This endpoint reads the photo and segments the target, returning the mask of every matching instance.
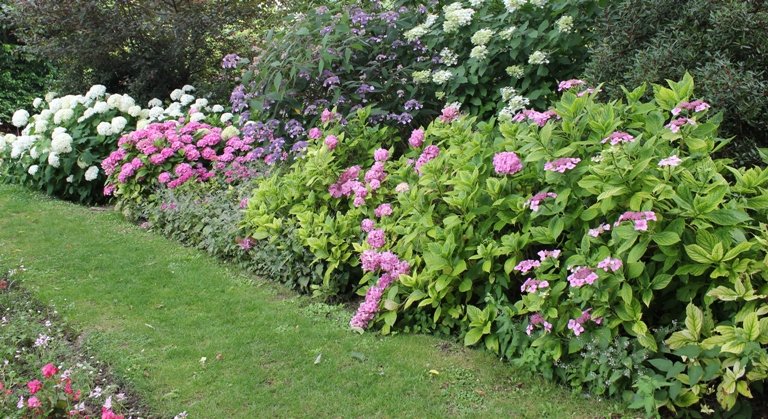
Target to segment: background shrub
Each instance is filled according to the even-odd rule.
[[[616,98],[622,95],[620,86],[638,85],[644,81],[660,83],[667,79],[677,80],[688,70],[695,77],[702,96],[707,98],[716,109],[725,111],[722,127],[724,136],[737,136],[730,147],[732,156],[737,159],[737,165],[751,165],[760,162],[754,146],[768,147],[768,123],[764,116],[768,111],[768,29],[768,5],[763,1],[655,0],[625,0],[610,3],[597,21],[596,32],[597,39],[586,72],[586,78],[596,83],[605,83],[605,89],[609,96]]]

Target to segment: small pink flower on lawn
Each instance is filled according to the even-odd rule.
[[[392,214],[392,208],[390,204],[386,203],[379,205],[374,211],[374,215],[379,218],[381,218],[385,216],[388,216]]]
[[[38,398],[33,396],[34,397],[30,397],[27,402],[27,406],[30,408],[40,408],[42,405]]]
[[[49,363],[42,367],[41,371],[42,373],[45,378],[50,378],[58,372],[58,368],[53,364]]]
[[[333,135],[330,135],[325,138],[324,143],[328,149],[328,150],[332,151],[333,150],[337,147],[338,143],[338,141],[337,137]]]
[[[35,394],[40,390],[42,389],[43,385],[41,381],[34,379],[36,380],[29,381],[27,384],[30,394],[34,395]]]
[[[322,136],[322,132],[319,128],[315,127],[310,129],[308,134],[308,138],[313,139],[318,139]]]

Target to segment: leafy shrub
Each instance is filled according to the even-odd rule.
[[[281,231],[282,236],[274,240],[257,240],[247,235],[242,227],[243,215],[254,180],[248,180],[228,185],[219,176],[206,183],[187,183],[175,189],[164,188],[158,191],[155,199],[142,208],[152,229],[189,246],[203,250],[210,254],[232,262],[265,278],[283,283],[296,290],[308,292],[310,284],[321,281],[323,265],[314,261],[311,253],[301,247],[293,229],[289,226]]]
[[[620,85],[638,85],[645,81],[659,83],[667,79],[678,79],[688,70],[696,79],[701,94],[709,100],[716,109],[726,111],[722,127],[724,134],[738,138],[730,145],[731,153],[740,165],[751,165],[760,161],[753,145],[768,147],[768,123],[764,117],[768,110],[768,55],[765,50],[768,43],[768,8],[764,2],[731,0],[718,2],[699,0],[674,1],[670,0],[626,0],[611,3],[597,22],[596,31],[597,39],[586,72],[586,78],[595,82],[605,83],[606,92],[613,98],[621,97]]]
[[[747,412],[743,398],[760,389],[768,372],[768,307],[763,299],[768,287],[766,268],[768,171],[732,167],[710,156],[726,144],[715,136],[721,115],[710,116],[707,103],[693,98],[693,80],[688,76],[667,88],[654,85],[654,99],[644,103],[645,86],[626,93],[626,99],[605,104],[596,102],[597,92],[582,94],[580,81],[565,83],[563,97],[548,112],[522,111],[498,127],[459,116],[456,109],[445,109],[440,119],[410,139],[412,149],[396,160],[384,158],[372,143],[367,154],[340,145],[329,154],[327,144],[310,143],[306,161],[298,161],[293,170],[309,180],[300,195],[306,197],[297,209],[274,211],[271,219],[255,195],[247,216],[256,233],[290,222],[299,211],[321,213],[322,227],[303,239],[305,243],[332,243],[335,248],[349,249],[346,237],[359,254],[366,297],[351,324],[357,328],[368,326],[371,319],[386,333],[393,327],[411,331],[461,334],[466,345],[480,344],[510,360],[596,395],[622,397],[632,406],[653,413],[658,409]],[[371,157],[385,164],[386,176],[373,196],[355,208],[356,193],[329,200],[327,188],[351,164],[370,165]],[[318,165],[310,156],[331,155],[345,164],[331,166],[337,175],[325,173],[331,164]],[[360,190],[353,176],[341,175],[350,190]],[[348,270],[359,263],[348,256]],[[272,195],[291,188],[271,188]],[[357,222],[361,231],[347,231]],[[363,187],[372,194],[368,178]]]
[[[25,184],[55,196],[84,203],[104,201],[103,189],[106,176],[98,167],[102,162],[117,146],[118,139],[124,132],[143,127],[154,121],[174,120],[188,115],[190,120],[203,121],[207,119],[220,124],[222,119],[231,118],[232,114],[222,114],[224,108],[220,105],[208,106],[207,99],[196,99],[191,93],[195,88],[190,85],[172,92],[172,101],[166,109],[158,98],[149,103],[150,109],[141,108],[129,95],[107,94],[105,86],[95,85],[84,95],[56,97],[55,93],[49,93],[44,100],[36,97],[32,106],[40,112],[31,116],[25,109],[17,110],[12,117],[13,124],[20,130],[19,135],[9,134],[0,137],[0,168],[3,174],[3,181]]]
[[[344,117],[362,107],[372,106],[371,123],[384,123],[400,127],[418,126],[434,118],[446,102],[459,101],[471,114],[489,117],[499,112],[508,118],[529,102],[543,107],[559,80],[571,79],[582,69],[587,51],[585,46],[591,38],[590,27],[602,1],[506,1],[479,1],[446,3],[403,0],[389,3],[361,1],[331,3],[299,15],[293,15],[277,30],[268,32],[252,61],[227,56],[225,67],[244,65],[242,84],[233,91],[231,101],[235,111],[247,111],[251,119],[277,118],[282,121],[285,136],[295,140],[303,138],[307,128],[316,124],[324,108],[334,108]]]

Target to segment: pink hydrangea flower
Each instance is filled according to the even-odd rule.
[[[589,229],[588,234],[590,236],[595,238],[602,234],[603,232],[608,231],[612,228],[611,227],[610,224],[603,224],[593,229]]]
[[[542,325],[546,333],[552,331],[552,324],[546,321],[540,313],[536,313],[531,315],[529,319],[529,324],[526,329],[526,333],[530,336],[535,327]]]
[[[379,218],[380,218],[391,215],[392,213],[392,208],[390,204],[388,203],[384,203],[380,205],[374,210],[374,215]]]
[[[459,105],[455,104],[450,104],[442,109],[442,113],[440,117],[438,117],[439,121],[446,124],[451,122],[457,119],[460,115],[460,109]]]
[[[696,125],[696,121],[692,119],[684,117],[681,117],[671,121],[668,125],[664,126],[674,133],[678,133],[683,125]]]
[[[560,118],[554,110],[549,110],[544,112],[540,112],[533,110],[524,109],[518,113],[514,117],[513,115],[512,121],[517,122],[521,122],[527,120],[536,124],[542,128],[550,119],[555,118]]]
[[[380,229],[373,229],[368,233],[367,242],[372,247],[377,249],[383,247],[386,241],[385,236],[384,230]]]
[[[541,201],[548,198],[557,198],[557,194],[550,192],[540,192],[532,197],[527,202],[526,200],[526,205],[534,212],[538,211],[540,206]]]
[[[572,80],[561,81],[558,86],[558,91],[562,91],[570,89],[574,87],[579,86],[586,84],[587,83],[583,80],[577,79],[570,79]]]
[[[614,225],[617,226],[624,221],[632,221],[634,224],[634,229],[637,231],[647,231],[648,227],[647,221],[657,221],[656,214],[652,211],[635,212],[631,211],[627,211],[621,215]]]
[[[415,164],[415,168],[416,172],[421,173],[421,168],[423,165],[437,157],[439,155],[440,151],[438,147],[434,145],[428,145],[424,150],[418,159]]]
[[[682,102],[671,111],[672,115],[675,116],[679,115],[683,110],[695,111],[696,112],[701,112],[710,108],[710,106],[707,102],[700,100],[696,100],[691,102]]]
[[[542,250],[537,253],[539,257],[541,262],[544,262],[544,260],[549,258],[552,259],[558,259],[561,253],[561,250],[557,249],[553,249],[555,250]]]
[[[523,169],[522,163],[516,153],[512,152],[501,152],[495,154],[493,160],[494,169],[497,174],[504,175],[508,175],[517,173]]]
[[[325,138],[324,143],[328,149],[330,151],[334,150],[337,146],[338,145],[338,141],[337,137],[333,135],[330,135]]]
[[[362,231],[367,233],[371,231],[374,228],[375,224],[373,220],[366,218],[361,223],[361,229]]]
[[[541,281],[534,279],[528,277],[521,287],[521,292],[533,293],[540,289],[543,289],[549,287],[549,283],[545,280]]]
[[[322,132],[319,128],[315,127],[314,127],[309,130],[308,134],[308,138],[313,140],[321,138],[322,134]]]
[[[58,369],[54,364],[50,363],[49,363],[44,366],[43,366],[41,370],[42,374],[45,378],[50,378],[55,375],[58,371]]]
[[[557,172],[564,173],[569,170],[574,169],[581,160],[580,158],[561,158],[544,164],[544,170]]]
[[[43,405],[42,404],[38,398],[33,396],[34,397],[30,397],[27,401],[27,406],[34,409],[39,408]]]
[[[658,164],[659,167],[674,167],[679,165],[682,161],[677,155],[672,155],[672,156],[660,160]]]
[[[524,260],[518,263],[513,269],[522,273],[525,274],[531,270],[539,267],[542,263],[538,260],[531,259],[527,260]]]
[[[322,111],[321,116],[321,122],[323,123],[327,123],[333,120],[337,117],[336,113],[331,111],[326,108]]]
[[[598,263],[597,268],[602,269],[607,272],[615,272],[620,269],[621,269],[622,265],[622,261],[619,259],[608,257]]]
[[[577,288],[587,284],[592,285],[598,278],[597,274],[593,272],[590,268],[586,267],[577,267],[572,270],[572,273],[566,278],[569,282],[570,286]]]
[[[171,178],[171,176],[169,172],[162,172],[158,177],[158,182],[162,184],[165,184],[169,182]]]
[[[39,380],[35,379],[28,382],[27,385],[29,392],[33,395],[37,393],[38,391],[42,389],[43,385]]]
[[[420,128],[414,130],[411,134],[409,140],[409,145],[414,148],[418,148],[422,146],[424,141],[425,135],[425,131]]]
[[[585,331],[583,325],[578,322],[578,321],[574,319],[570,319],[567,326],[568,328],[569,329],[573,331],[574,335],[578,336]]]
[[[374,158],[376,162],[384,162],[388,160],[389,158],[389,152],[387,149],[379,148],[381,149],[377,149],[374,153]]]
[[[625,132],[621,131],[617,131],[602,140],[601,142],[604,143],[610,142],[611,145],[618,145],[622,143],[630,143],[635,141],[635,137]]]
[[[402,182],[396,186],[395,190],[397,193],[401,193],[408,192],[410,189],[409,185],[405,182]]]

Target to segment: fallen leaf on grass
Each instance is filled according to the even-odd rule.
[[[318,354],[314,362],[314,365],[317,365],[321,363],[322,358],[322,354]]]

